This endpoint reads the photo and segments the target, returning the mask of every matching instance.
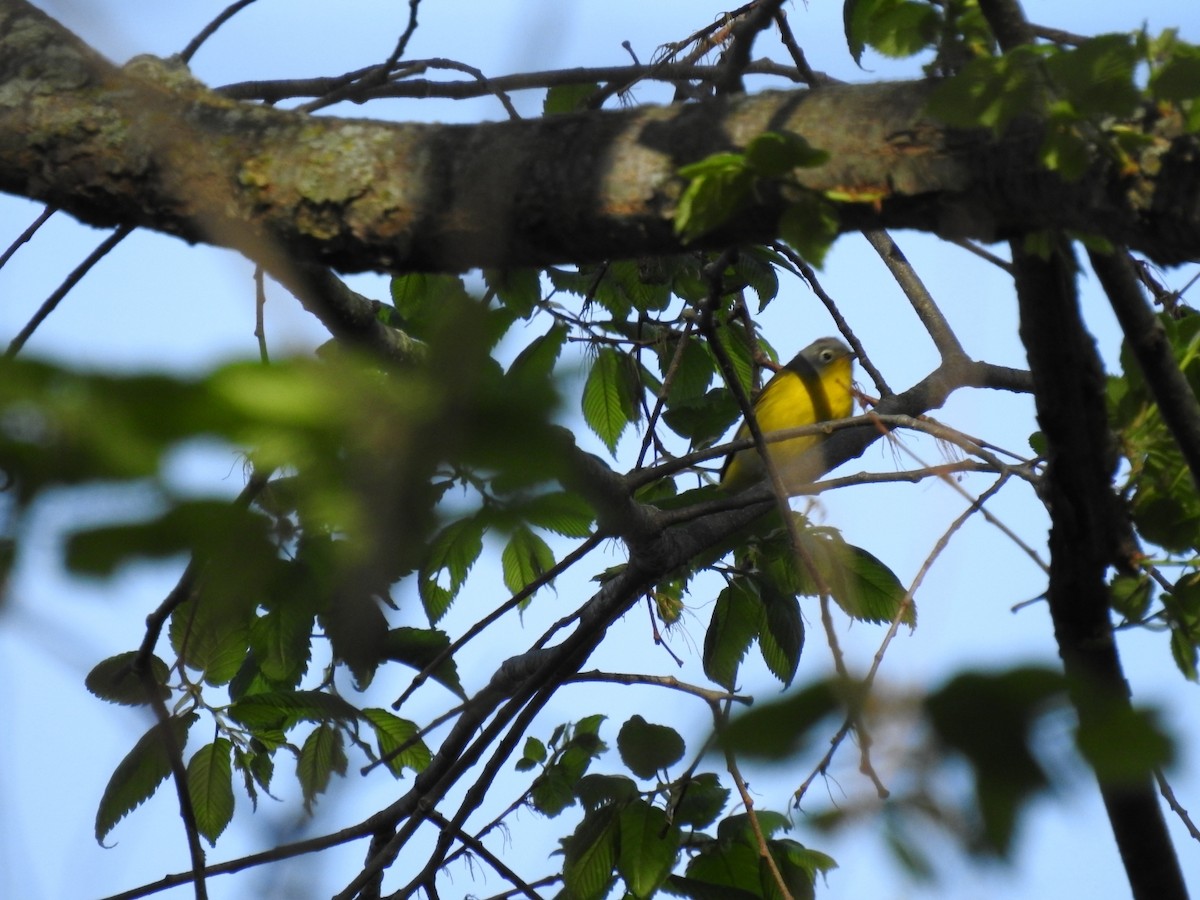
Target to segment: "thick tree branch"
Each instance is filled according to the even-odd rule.
[[[1044,492],[1052,523],[1049,540],[1051,563],[1047,596],[1060,652],[1082,731],[1104,733],[1104,722],[1115,708],[1129,709],[1129,689],[1123,675],[1110,620],[1106,571],[1119,557],[1126,525],[1111,483],[1116,455],[1106,416],[1104,374],[1092,340],[1080,320],[1074,281],[1074,262],[1065,246],[1056,247],[1047,260],[1025,252],[1014,242],[1014,262],[1023,337],[1033,374],[1038,420],[1049,446]],[[1172,900],[1187,896],[1179,865],[1148,772],[1147,777],[1122,783],[1100,782],[1100,789],[1134,897],[1140,900]]]
[[[285,254],[345,270],[459,270],[476,266],[541,265],[680,251],[672,220],[683,184],[677,168],[715,152],[738,148],[767,130],[796,132],[831,154],[828,164],[795,173],[808,188],[883,196],[879,203],[841,203],[841,228],[911,227],[956,237],[994,239],[1048,227],[1096,231],[1165,263],[1200,255],[1200,173],[1190,161],[1198,143],[1192,135],[1162,136],[1153,145],[1158,175],[1124,176],[1102,158],[1084,178],[1068,184],[1036,165],[1040,135],[1035,127],[1013,128],[1001,139],[943,128],[923,114],[927,83],[842,85],[618,112],[601,112],[471,126],[411,125],[323,117],[232,102],[196,83],[181,69],[145,58],[118,70],[24,0],[0,0],[0,190],[50,202],[91,224],[140,226],[261,255],[263,244],[277,244]],[[764,191],[760,201],[701,242],[714,246],[770,238],[787,199]]]

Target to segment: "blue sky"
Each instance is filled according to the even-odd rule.
[[[109,773],[149,724],[143,713],[103,704],[83,691],[82,678],[96,661],[138,645],[144,617],[173,585],[181,563],[131,567],[105,583],[71,579],[61,572],[58,540],[65,527],[137,509],[137,499],[98,490],[47,502],[30,523],[27,545],[0,616],[0,706],[9,736],[0,751],[0,895],[44,900],[104,896],[188,867],[172,792],[166,789],[113,830],[114,848],[97,848],[91,832],[95,806]],[[222,359],[255,356],[252,268],[235,255],[138,233],[97,266],[32,339],[25,352],[86,365],[198,371]],[[1020,551],[977,518],[957,534],[918,594],[921,625],[891,645],[881,674],[887,693],[916,693],[962,667],[1055,661],[1048,616],[1041,605],[1010,611],[1043,591],[1045,578]],[[724,7],[712,2],[424,0],[409,57],[454,57],[492,75],[576,65],[625,63],[627,39],[642,60],[711,21]],[[930,887],[898,877],[871,828],[828,842],[801,827],[794,835],[843,861],[818,895],[827,899],[1123,897],[1127,892],[1100,803],[1084,778],[1037,805],[1010,869],[965,867],[946,854],[951,879]],[[193,73],[207,83],[340,73],[386,57],[408,16],[407,2],[258,2],[223,28],[193,61]],[[862,240],[848,235],[833,250],[821,279],[894,387],[906,387],[934,365],[935,353],[882,266]],[[814,514],[881,558],[907,583],[965,501],[936,481],[913,486],[877,486],[825,496]],[[961,251],[916,234],[896,236],[973,356],[1021,367],[1014,298],[1002,275]],[[112,59],[177,52],[224,3],[152,4],[97,0],[40,4]],[[320,802],[314,823],[292,819],[296,806],[264,800],[256,817],[239,797],[238,817],[209,859],[223,861],[295,836],[348,825],[405,789],[379,773],[361,780],[353,774]],[[59,215],[0,272],[0,336],[12,336],[101,235]],[[1159,705],[1182,742],[1175,786],[1185,807],[1200,808],[1194,692],[1173,669],[1162,636],[1131,634],[1120,638],[1128,676],[1138,699]],[[690,658],[682,673],[651,643],[644,613],[632,612],[588,667],[649,671],[703,681],[695,661],[713,595],[701,586],[690,599],[691,617],[671,638],[674,651]],[[1084,32],[1178,25],[1195,41],[1200,23],[1190,3],[1086,4],[1058,0],[1033,4],[1039,23]],[[865,72],[853,68],[842,41],[840,3],[790,4],[790,22],[814,67],[850,80],[900,77],[913,70],[868,55]],[[1034,427],[1028,398],[974,393],[955,396],[937,418],[1020,452]],[[766,335],[785,357],[833,327],[805,287],[791,282],[762,318]],[[463,665],[467,684],[481,684],[494,662],[586,597],[589,587],[583,576],[537,599],[521,626],[487,645],[476,669]],[[227,495],[242,487],[241,462],[225,448],[195,448],[172,463],[177,485]],[[608,742],[646,695],[568,689],[534,729],[544,737],[555,724],[600,709],[609,714]],[[292,299],[275,289],[266,308],[272,353],[305,352],[325,336]],[[503,118],[497,102],[487,99],[458,104],[392,101],[345,114],[448,122]],[[342,887],[363,857],[358,846],[287,865],[297,883],[325,896]],[[1014,485],[991,508],[1029,543],[1043,546],[1047,519],[1026,488]],[[211,882],[213,898],[293,897],[276,867]],[[446,624],[453,631],[498,602],[496,565],[483,561]],[[505,855],[539,862],[563,826],[520,813]],[[752,781],[759,806],[781,809],[811,763],[763,773]],[[1114,361],[1120,340],[1103,298],[1085,277],[1085,315],[1107,360]],[[852,624],[840,636],[853,668],[864,671],[883,636],[879,628]],[[832,668],[814,611],[808,610],[810,631],[798,681],[821,677]],[[40,210],[32,204],[0,196],[0,246],[6,246]],[[655,711],[695,739],[705,732],[705,711],[672,699]],[[841,803],[864,791],[853,750],[843,756],[828,795]],[[912,466],[879,444],[845,472]],[[1189,880],[1200,885],[1200,853],[1179,827],[1173,829]],[[460,869],[445,896],[501,891],[497,878],[478,886]],[[911,737],[898,727],[876,759],[883,773]],[[387,298],[386,278],[356,275],[352,285],[369,296]],[[745,681],[768,697],[775,688],[763,669],[750,666]],[[522,114],[536,115],[542,98],[534,92],[517,99]],[[928,463],[941,458],[935,445],[912,441]],[[664,99],[655,89],[638,87],[637,102]],[[628,465],[636,439],[627,437],[617,454]],[[445,708],[447,696],[429,695],[429,714]],[[281,760],[281,796],[294,800]],[[384,703],[399,692],[395,684],[380,690]],[[966,480],[962,486],[978,493],[987,482]]]

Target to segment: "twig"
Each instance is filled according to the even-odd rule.
[[[0,255],[0,269],[4,266],[23,244],[27,243],[47,220],[54,214],[56,208],[48,205],[39,215]]]
[[[225,9],[197,34],[180,53],[179,57],[185,64],[189,62],[202,45],[226,22],[243,9],[256,1],[254,0],[238,0]]]
[[[88,271],[133,231],[133,226],[120,226],[94,249],[82,263],[72,270],[55,291],[48,297],[30,320],[11,342],[4,354],[6,358],[13,358],[22,348],[33,333],[81,279],[86,275]]]
[[[567,679],[564,683],[601,682],[633,685],[637,684],[664,687],[696,696],[708,702],[735,702],[751,706],[754,697],[706,688],[680,681],[673,676],[660,676],[630,673],[613,673],[595,670],[587,672],[581,672]]]

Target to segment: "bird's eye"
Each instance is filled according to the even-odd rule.
[[[833,351],[829,349],[826,349],[820,352],[820,358],[823,362],[828,363],[832,361],[833,357]]]

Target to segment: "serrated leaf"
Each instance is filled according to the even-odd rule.
[[[234,811],[234,799],[232,787],[231,742],[224,738],[217,738],[214,742],[197,750],[187,765],[187,784],[198,831],[213,846],[230,822]]]
[[[530,735],[526,740],[523,751],[522,757],[522,761],[527,761],[534,765],[546,762],[547,756],[547,752],[545,744],[540,740]]]
[[[505,586],[514,594],[542,579],[555,565],[554,555],[549,546],[543,539],[524,526],[518,526],[513,532],[502,553],[502,569]]]
[[[385,658],[400,662],[422,672],[444,651],[450,647],[449,636],[444,631],[403,626],[388,631],[384,641],[384,652]],[[430,671],[430,676],[461,698],[466,699],[457,670],[457,666],[452,656],[446,658]]]
[[[101,699],[122,705],[135,706],[148,704],[150,699],[143,681],[132,671],[132,664],[139,654],[135,651],[127,651],[97,663],[85,678],[85,687],[94,695]],[[171,697],[171,690],[164,685],[170,672],[164,661],[152,654],[148,660],[149,669],[159,698],[165,701]]]
[[[617,738],[618,749],[623,762],[637,776],[644,779],[654,778],[658,772],[668,768],[683,757],[685,750],[684,740],[675,729],[665,726],[649,723],[641,715],[634,715],[622,725]]]
[[[317,726],[304,742],[297,763],[297,776],[302,789],[305,810],[311,815],[316,798],[327,789],[333,774],[345,775],[348,762],[344,749],[344,740],[340,729],[334,725],[326,723]]]
[[[790,685],[796,673],[804,643],[805,632],[798,601],[794,596],[770,589],[763,583],[759,588],[764,608],[764,620],[758,638],[761,655],[768,668],[785,687]]]
[[[762,603],[753,584],[745,579],[733,579],[718,596],[710,623],[705,635],[703,658],[704,671],[710,679],[729,690],[734,689],[740,665],[753,639],[757,636],[763,615]]]
[[[249,644],[262,675],[276,687],[296,687],[307,670],[312,650],[312,634],[315,616],[311,610],[304,610],[304,604],[284,601],[273,605],[271,609],[251,622],[249,632]]]
[[[428,555],[419,573],[419,592],[430,622],[436,624],[449,608],[461,589],[471,569],[482,552],[482,539],[486,529],[484,521],[477,517],[467,517],[448,524],[432,541]],[[444,574],[446,584],[441,583]]]
[[[629,388],[629,381],[624,369],[625,363],[621,355],[612,348],[606,347],[600,349],[585,382],[582,397],[582,411],[589,428],[599,437],[611,453],[615,453],[617,442],[629,423],[635,421],[634,400]]]
[[[683,167],[678,171],[682,177],[690,179],[679,201],[676,211],[674,225],[675,234],[686,244],[718,228],[738,212],[750,197],[755,177],[747,167],[745,157],[735,153],[719,153],[698,162]]]
[[[177,751],[185,746],[188,729],[200,717],[193,712],[184,716],[172,718],[165,725],[157,723],[139,739],[131,751],[122,759],[108,782],[98,808],[95,823],[96,841],[101,844],[114,826],[130,812],[150,797],[170,773],[170,761],[166,740],[168,734]]]
[[[606,895],[614,879],[614,870],[618,854],[620,829],[619,819],[614,808],[605,806],[586,815],[571,836],[563,841],[564,853],[563,880],[564,886],[572,900],[602,900]]]
[[[690,861],[686,869],[689,886],[693,885],[690,895],[723,900],[761,900],[762,896],[759,874],[759,855],[757,849],[739,841],[731,843],[714,842]],[[719,889],[710,893],[712,887]]]
[[[669,823],[665,811],[642,800],[636,800],[620,811],[619,852],[617,862],[617,872],[624,881],[629,894],[636,898],[650,898],[665,881],[677,859],[681,838],[678,827]]]
[[[873,623],[890,623],[900,611],[907,594],[899,580],[889,568],[867,551],[847,543],[836,533],[826,532],[810,543],[809,549],[824,581],[838,605],[852,618]],[[916,609],[910,598],[900,619],[901,624],[916,627]],[[808,574],[801,569],[801,593],[816,595],[817,588]]]
[[[254,730],[263,729],[277,729],[286,730],[303,721],[315,722],[352,721],[361,714],[355,707],[337,695],[317,690],[302,691],[280,691],[250,695],[238,700],[229,707],[228,714],[234,720]]]
[[[520,510],[525,519],[531,524],[566,537],[577,538],[589,537],[592,533],[595,514],[588,502],[576,493],[559,491],[536,495],[525,502]]]
[[[407,768],[418,774],[427,767],[432,757],[429,749],[423,740],[415,739],[419,731],[415,723],[397,716],[386,710],[378,708],[363,708],[362,714],[372,727],[376,736],[380,758],[387,759],[386,765],[397,777]],[[395,754],[396,749],[406,745],[405,749]]]

